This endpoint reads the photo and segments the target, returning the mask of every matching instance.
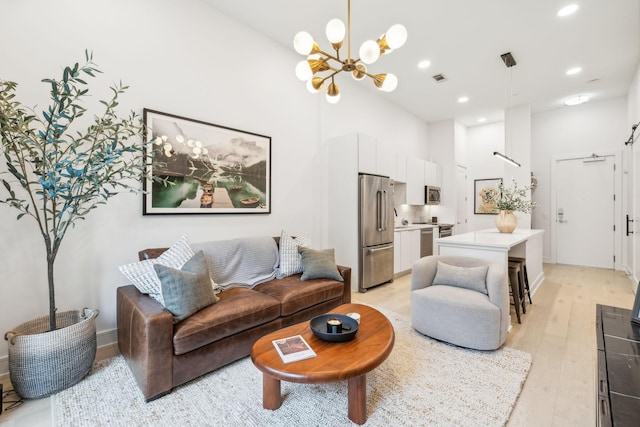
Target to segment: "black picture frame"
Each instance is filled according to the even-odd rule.
[[[492,207],[483,200],[483,194],[487,191],[492,191],[499,192],[498,185],[502,182],[502,178],[491,178],[489,179],[478,179],[474,180],[474,214],[483,215],[498,215],[498,210],[494,207]]]
[[[636,291],[634,303],[631,314],[631,322],[633,322],[637,324],[640,324],[640,283],[639,281]]]
[[[143,215],[190,214],[271,214],[271,137],[144,108],[143,113],[145,132],[144,142],[146,163],[146,177],[143,183]],[[165,180],[167,184],[153,177]]]

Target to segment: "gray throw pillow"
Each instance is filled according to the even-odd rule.
[[[334,249],[317,250],[303,247],[299,247],[298,250],[301,255],[302,269],[301,281],[324,278],[337,280],[342,282],[344,280],[340,274],[335,263]]]
[[[165,308],[173,314],[175,324],[205,307],[217,302],[219,298],[215,295],[203,251],[199,251],[179,269],[157,264],[153,266],[161,284]]]
[[[438,261],[436,275],[433,281],[432,285],[446,285],[464,288],[487,294],[486,282],[486,278],[488,270],[488,266],[470,267],[460,267],[451,265]]]

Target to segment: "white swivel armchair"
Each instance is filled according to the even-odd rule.
[[[411,320],[413,328],[424,335],[462,347],[483,350],[494,350],[500,347],[505,341],[509,324],[509,315],[510,307],[508,290],[504,283],[504,269],[501,265],[474,258],[455,256],[427,256],[416,261],[413,266],[411,282]]]

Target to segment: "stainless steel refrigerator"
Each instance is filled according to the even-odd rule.
[[[393,198],[391,182],[388,177],[360,174],[359,179],[359,245],[360,249],[359,272],[359,283],[358,290],[363,293],[369,288],[393,280],[394,252],[393,239],[394,235],[393,220]]]

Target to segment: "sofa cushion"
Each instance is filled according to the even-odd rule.
[[[234,288],[223,292],[218,295],[220,299],[217,303],[209,306],[195,313],[181,322],[175,325],[173,338],[174,352],[177,355],[183,354],[240,332],[271,321],[279,317],[280,313],[280,304],[278,300],[272,297],[253,290],[242,288]]]
[[[158,257],[120,266],[120,270],[140,292],[147,294],[159,302],[164,305],[161,289],[161,283],[154,269],[154,264],[159,264],[174,268],[179,269],[195,254],[189,244],[188,236],[184,235],[173,245]]]
[[[215,296],[203,251],[199,251],[180,268],[178,269],[157,264],[153,266],[162,286],[162,294],[165,308],[171,312],[176,323],[182,320],[203,308],[215,303],[220,299]]]
[[[302,272],[302,265],[301,256],[298,251],[298,248],[302,246],[306,246],[310,244],[310,234],[304,234],[295,238],[290,236],[287,232],[283,230],[279,242],[279,266],[277,270],[277,278],[281,279],[290,276],[294,274],[298,274]]]
[[[315,250],[310,248],[300,247],[299,250],[302,260],[302,274],[300,279],[304,281],[323,278],[344,281],[338,270],[335,262],[334,249]]]
[[[303,282],[300,281],[300,275],[294,275],[281,279],[275,279],[257,286],[253,289],[264,294],[269,295],[281,302],[281,316],[288,316],[297,312],[316,305],[342,296],[344,287],[343,283],[330,279],[316,279]]]
[[[444,285],[464,288],[487,294],[486,279],[488,269],[488,265],[476,267],[462,267],[451,265],[438,261],[436,274],[432,284],[435,285]]]

